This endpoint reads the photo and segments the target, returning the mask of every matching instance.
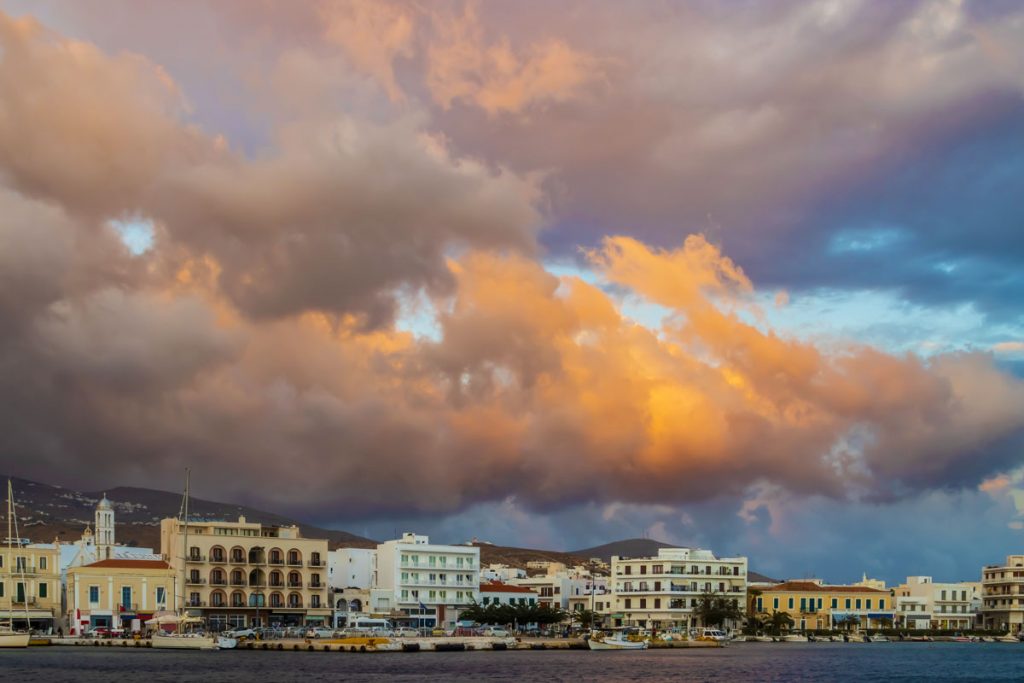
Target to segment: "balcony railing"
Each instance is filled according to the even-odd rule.
[[[206,561],[206,557],[202,555],[196,554],[190,554],[186,556],[186,562],[191,563],[203,563]]]
[[[138,609],[138,603],[121,603],[119,606],[119,611],[132,612],[136,612]]]
[[[220,563],[222,564],[227,562],[227,555],[210,555],[210,562],[215,563]]]
[[[212,586],[224,586],[228,585],[227,581],[222,578],[220,579],[211,579],[208,583]]]
[[[33,605],[37,604],[37,596],[23,596],[21,597],[14,597],[12,601],[13,605]]]
[[[191,577],[186,577],[185,582],[188,585],[203,585],[207,582],[204,578],[198,577],[193,577],[189,576]]]
[[[307,584],[307,588],[314,589],[322,589],[327,587],[327,584],[323,583],[315,582],[311,582]]]
[[[308,563],[308,567],[323,567],[327,565],[323,560],[315,559],[311,559]]]
[[[262,581],[256,580],[258,581],[250,581],[248,585],[252,588],[265,588],[267,585],[266,581]]]
[[[271,581],[269,584],[270,587],[274,587],[281,588],[286,587],[285,583],[281,581]]]
[[[185,607],[206,607],[206,602],[199,600],[190,600],[185,603]]]
[[[285,562],[283,558],[273,558],[273,557],[268,560],[268,565],[280,566],[284,566]]]
[[[303,586],[302,582],[294,582],[290,581],[286,584],[288,588],[302,588]]]
[[[246,586],[246,581],[243,579],[236,579],[234,578],[230,580],[230,585],[234,587],[242,587]]]
[[[246,558],[243,556],[231,556],[230,562],[233,564],[246,564]]]
[[[30,575],[34,575],[40,572],[36,566],[32,566],[17,564],[11,569],[11,574],[16,576],[21,574]]]
[[[290,558],[286,561],[288,566],[297,567],[303,567],[303,561],[299,558]]]

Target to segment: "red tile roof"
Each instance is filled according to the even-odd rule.
[[[881,590],[863,586],[829,585],[823,585],[810,581],[788,581],[783,583],[763,589],[763,592],[832,592],[889,594],[889,590]]]
[[[86,565],[87,567],[106,568],[124,568],[147,569],[169,569],[168,563],[162,560],[126,559],[106,559]]]
[[[480,585],[480,591],[484,592],[517,593],[536,593],[534,589],[527,587],[508,584],[496,581],[491,582],[485,582]]]

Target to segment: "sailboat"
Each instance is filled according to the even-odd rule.
[[[0,626],[0,648],[20,648],[29,646],[30,634],[29,629],[23,632],[14,630],[13,623],[14,590],[12,591],[11,602],[6,626]],[[8,530],[7,534],[8,560],[21,569],[21,586],[27,586],[24,574],[24,565],[15,561],[13,552],[15,538],[18,534],[16,525],[12,483],[8,480],[7,512]],[[26,595],[26,624],[29,623],[27,599]]]
[[[177,613],[176,628],[174,632],[165,632],[159,628],[152,635],[151,641],[153,648],[178,649],[209,650],[219,649],[218,639],[204,634],[181,630],[186,626],[190,626],[201,622],[201,620],[186,615],[184,607],[185,599],[183,591],[182,596],[182,608]],[[186,468],[186,481],[182,504],[182,513],[178,516],[184,525],[183,553],[188,551],[188,530],[189,516],[188,512],[190,471]],[[172,547],[170,551],[175,552]]]

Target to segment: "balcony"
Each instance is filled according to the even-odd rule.
[[[267,564],[275,566],[284,566],[285,564],[284,559],[279,557],[272,557],[268,560]]]
[[[15,576],[23,574],[26,575],[34,575],[39,573],[38,567],[18,564],[12,569],[11,576]]]
[[[230,582],[230,586],[237,587],[245,587],[247,582],[243,579],[236,579],[232,578]]]
[[[209,559],[211,563],[217,563],[221,564],[226,563],[227,559],[227,555],[211,555]]]
[[[138,603],[123,603],[119,605],[119,611],[136,613],[138,609]]]
[[[250,581],[248,585],[251,588],[266,588],[268,584],[264,581]]]
[[[281,581],[271,581],[269,584],[270,587],[275,588],[282,588],[287,587],[285,583]]]
[[[12,604],[17,605],[29,605],[29,606],[37,604],[37,598],[34,596],[24,596],[20,597],[14,597],[12,600]]]
[[[322,560],[310,559],[307,566],[312,567],[325,567],[327,563]]]
[[[186,563],[204,563],[206,560],[206,556],[198,554],[189,554],[186,558]]]
[[[307,588],[315,590],[323,589],[327,587],[327,584],[323,583],[315,582],[311,582],[307,584]]]
[[[288,588],[292,588],[301,589],[303,586],[302,582],[294,582],[290,581],[286,584]]]
[[[198,600],[190,600],[185,602],[185,607],[206,607],[206,602]]]
[[[301,558],[289,558],[287,561],[287,566],[294,567],[302,567],[303,565]]]
[[[191,577],[186,577],[185,581],[186,585],[202,585],[206,584],[206,579],[199,577],[193,577],[189,576]]]
[[[220,578],[222,579],[211,579],[208,583],[212,586],[224,586],[228,585],[226,579]]]
[[[232,556],[230,560],[230,564],[240,565],[247,564],[246,558],[242,556]]]

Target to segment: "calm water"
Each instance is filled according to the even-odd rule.
[[[786,644],[738,644],[725,649],[653,650],[644,652],[530,651],[443,653],[389,653],[367,654],[310,652],[247,652],[99,651],[85,648],[55,647],[0,651],[0,681],[68,681],[101,682],[137,680],[147,683],[179,681],[218,681],[251,683],[255,681],[417,681],[425,679],[443,681],[642,681],[649,683],[684,680],[705,681],[956,681],[961,680],[1024,681],[1024,645],[937,643],[843,644]]]

